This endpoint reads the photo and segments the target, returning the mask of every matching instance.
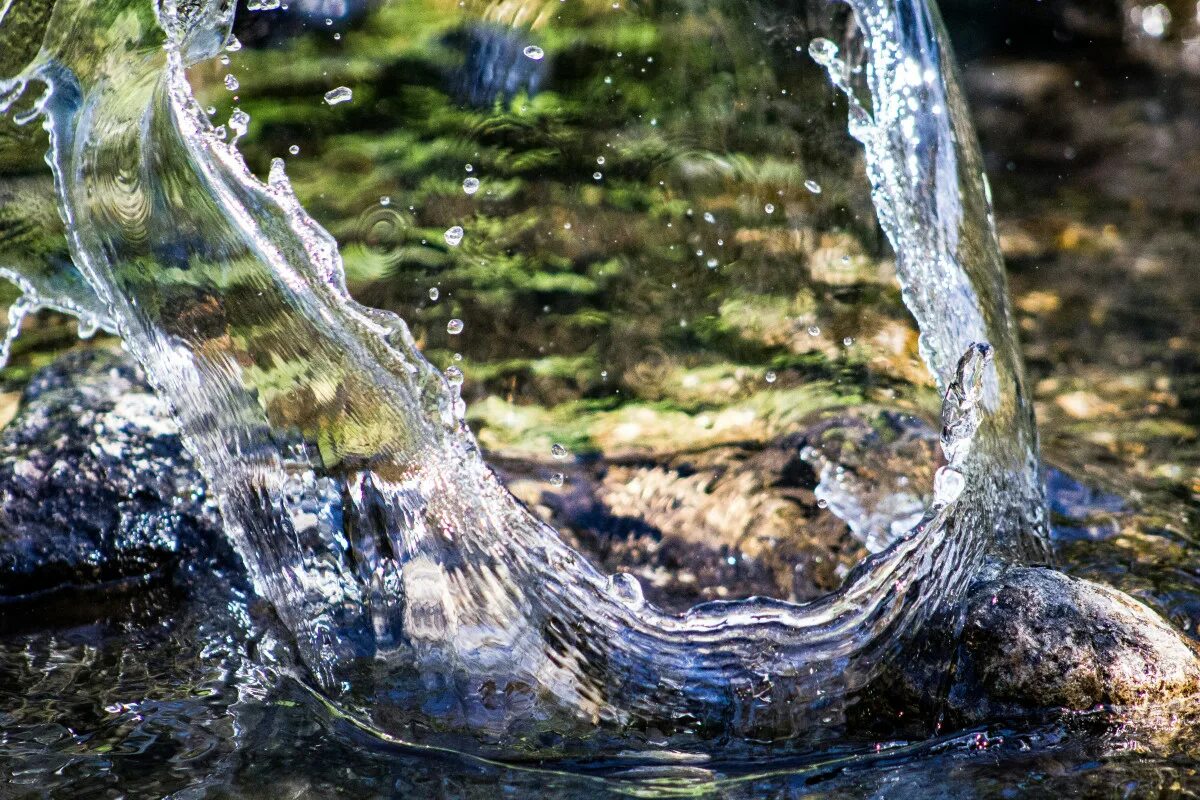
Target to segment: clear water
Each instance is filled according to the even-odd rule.
[[[4,725],[13,778],[41,787],[53,772],[68,786],[151,793],[192,790],[252,794],[283,783],[304,791],[467,793],[500,783],[517,795],[559,784],[564,792],[784,794],[883,790],[913,767],[972,788],[1003,785],[976,758],[1091,760],[1120,750],[1111,737],[1081,735],[1109,721],[1080,719],[1027,730],[886,743],[849,732],[845,711],[929,614],[993,559],[1045,557],[1046,532],[1035,435],[983,173],[942,34],[923,5],[865,3],[827,9],[724,4],[637,9],[382,4],[363,18],[262,35],[274,41],[232,48],[219,8],[62,3],[55,7],[41,51],[15,63],[5,94],[15,119],[46,119],[55,185],[31,168],[19,196],[57,195],[64,224],[37,218],[67,244],[2,251],[25,295],[16,312],[41,306],[78,314],[87,329],[114,329],[166,397],[221,504],[230,539],[279,623],[252,611],[223,574],[185,581],[187,592],[117,600],[102,622],[12,635],[11,681],[26,696]],[[486,444],[543,449],[548,464],[647,437],[598,434],[675,403],[687,419],[730,408],[766,421],[726,434],[765,437],[865,400],[921,413],[945,389],[942,473],[922,492],[931,505],[913,531],[851,575],[841,591],[808,605],[761,599],[706,605],[681,615],[658,610],[635,577],[600,573],[508,492],[486,466],[465,416]],[[557,393],[588,398],[599,411],[586,431],[544,420],[524,431],[501,422]],[[919,350],[887,351],[887,330],[905,329],[888,265],[920,330]],[[679,415],[643,425],[675,448],[713,443],[702,425],[661,434]],[[689,400],[687,391],[741,370],[762,383]],[[415,325],[350,300],[347,277],[367,296],[378,292]],[[672,46],[698,30],[719,30],[722,50]],[[489,382],[519,381],[534,402],[499,401]],[[748,337],[783,304],[784,330]],[[74,684],[90,717],[60,712]],[[824,307],[811,286],[853,288]],[[111,673],[128,702],[93,691]],[[241,152],[262,158],[265,182],[246,169]]]

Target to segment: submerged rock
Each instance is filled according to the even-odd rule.
[[[214,506],[204,498],[204,486],[163,403],[154,395],[128,359],[109,351],[94,350],[72,353],[37,374],[26,389],[17,415],[0,435],[0,602],[67,586],[82,587],[147,576],[165,569],[183,555],[220,551],[220,526]]]

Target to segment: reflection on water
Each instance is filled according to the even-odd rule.
[[[593,575],[548,531],[523,518],[465,514],[462,503],[513,512],[456,427],[464,410],[485,446],[547,465],[539,494],[571,491],[558,464],[578,458],[655,457],[736,442],[762,444],[863,399],[932,416],[933,398],[893,276],[904,278],[935,376],[945,387],[967,342],[984,337],[998,345],[999,372],[987,375],[984,449],[966,465],[964,548],[944,556],[970,573],[986,546],[971,530],[997,531],[1002,552],[1019,548],[1004,521],[1041,505],[1017,480],[1001,498],[994,481],[1033,471],[1027,413],[999,286],[977,287],[992,275],[978,170],[966,145],[965,168],[949,144],[896,161],[906,142],[872,133],[853,109],[868,156],[844,134],[847,109],[807,54],[815,33],[830,35],[849,66],[825,59],[883,124],[887,98],[905,96],[894,69],[863,76],[861,40],[834,34],[808,9],[742,3],[623,10],[609,5],[384,3],[360,18],[310,16],[286,36],[254,27],[254,12],[241,14],[241,46],[193,67],[191,79],[230,137],[252,123],[238,145],[265,175],[269,157],[288,155],[287,173],[303,205],[337,237],[356,296],[412,320],[414,343],[396,320],[338,304],[337,263],[307,224],[278,168],[264,191],[241,179],[193,108],[171,96],[197,138],[175,136],[155,84],[161,52],[135,48],[141,72],[118,90],[83,86],[96,151],[67,148],[71,82],[57,72],[61,173],[96,182],[98,195],[71,198],[89,232],[74,245],[111,273],[95,281],[112,293],[99,308],[65,263],[27,254],[63,252],[61,225],[23,201],[49,191],[27,139],[5,150],[23,176],[4,206],[43,251],[5,245],[6,265],[47,281],[29,292],[111,328],[115,302],[133,349],[165,391],[195,404],[181,413],[255,580],[299,642],[300,657],[341,707],[412,739],[456,743],[408,718],[415,697],[423,717],[484,728],[518,719],[531,691],[510,678],[488,693],[462,684],[485,670],[539,677],[564,708],[594,707],[639,718],[631,744],[663,748],[671,690],[639,709],[638,649],[601,630],[558,631],[595,674],[566,697],[546,665],[493,665],[456,642],[449,660],[438,644],[450,622],[506,638],[500,646],[475,638],[470,647],[527,654],[513,621],[555,617],[526,586],[556,578],[534,569],[543,558],[587,590],[566,615],[611,608],[625,626],[662,626],[635,581]],[[23,717],[6,728],[6,757],[36,780],[65,765],[64,780],[159,793],[184,789],[198,774],[238,795],[284,784],[300,793],[348,786],[353,793],[470,794],[502,781],[513,790],[598,791],[591,777],[519,771],[449,756],[386,750],[300,688],[255,666],[292,657],[244,653],[246,609],[212,615],[204,586],[185,580],[182,595],[138,597],[93,625],[6,635]],[[1122,763],[1120,736],[1090,736],[1086,720],[899,747],[849,738],[821,751],[750,766],[719,761],[710,747],[690,747],[671,765],[604,765],[610,786],[644,794],[701,792],[724,780],[731,795],[886,792],[899,781],[948,781],[963,792],[1002,793],[1013,771],[1053,786],[1059,761]],[[517,593],[503,619],[442,605],[447,594],[490,584]],[[936,204],[911,219],[905,188],[966,181],[968,242],[942,192],[917,192]],[[811,637],[778,660],[820,668],[792,699],[806,704],[846,662],[823,662]],[[114,7],[78,24],[149,35],[153,22]],[[108,675],[142,705],[159,691],[172,700],[97,713]],[[949,276],[962,265],[974,282],[914,299],[921,275]],[[876,62],[897,36],[928,44],[930,29],[877,30]],[[461,556],[480,570],[465,587],[447,586],[446,564]],[[59,712],[69,689],[38,676],[76,674],[80,715]],[[1062,518],[1106,511],[1062,492],[1052,510]],[[142,647],[153,677],[103,665]],[[720,701],[700,690],[684,701],[747,711],[754,700]],[[562,744],[521,729],[527,753],[553,752]],[[339,769],[297,770],[296,752],[314,752]],[[335,283],[332,291],[284,268],[304,262]],[[902,252],[895,264],[873,218],[886,204],[884,228]],[[64,61],[79,77],[94,66],[68,45]],[[926,591],[930,603],[964,579],[951,573]],[[220,204],[193,192],[195,162]],[[644,647],[657,660],[680,643],[667,637]],[[827,640],[838,660],[850,642],[843,627]],[[820,707],[798,720],[805,730],[835,713]],[[341,85],[353,90],[348,101],[327,105],[321,98]],[[716,668],[714,684],[727,686],[741,664]],[[894,600],[874,593],[858,607],[887,609]],[[415,636],[423,674],[407,677]],[[965,321],[938,309],[945,304],[983,317]],[[416,463],[436,476],[432,488],[413,476]],[[725,717],[704,725],[759,730]],[[264,616],[267,640],[289,638]],[[443,369],[447,382],[425,364],[416,344]],[[530,574],[504,575],[504,564],[530,565]],[[767,728],[795,734],[796,716]],[[578,721],[553,718],[547,730],[572,728]],[[740,541],[728,558],[754,561]],[[411,529],[432,526],[436,548]],[[761,603],[751,613],[797,614]],[[223,217],[235,205],[251,222]]]

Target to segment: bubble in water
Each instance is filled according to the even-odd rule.
[[[288,152],[292,155],[298,155],[300,151],[300,146],[293,144],[288,148]]]
[[[811,179],[807,179],[804,184],[805,188],[810,192],[814,194],[819,194],[822,192],[822,188],[819,183]]]
[[[473,177],[469,177],[464,180],[462,184],[464,192],[468,195],[473,195],[480,189],[480,182],[478,178]]]
[[[610,594],[624,605],[633,608],[641,608],[645,603],[643,591],[640,581],[634,576],[627,573],[616,573],[609,577],[608,586]]]
[[[351,100],[353,96],[353,92],[349,87],[343,86],[339,86],[325,93],[323,98],[328,105],[335,105],[346,102]]]
[[[552,456],[556,459],[562,460],[567,458],[569,454],[566,448],[561,444],[555,442],[552,446],[551,451]]]
[[[281,4],[281,0],[248,0],[246,7],[248,11],[261,11],[274,10],[279,8]]]
[[[461,386],[464,380],[464,374],[460,368],[452,365],[446,368],[444,374],[447,381],[451,386],[456,387]]]
[[[965,479],[962,473],[948,465],[938,468],[934,478],[934,496],[933,501],[934,505],[946,505],[955,502],[963,491],[965,484]]]
[[[777,381],[777,374],[773,371],[768,371],[764,376],[767,383],[772,384]]]
[[[447,244],[452,247],[457,247],[461,242],[464,236],[464,229],[460,226],[455,225],[444,232],[444,238]]]
[[[773,214],[776,209],[775,204],[767,203],[764,208],[765,212],[768,214]]]
[[[239,89],[240,84],[236,77],[231,74],[227,74],[224,79],[224,86],[230,91],[235,91]]]
[[[429,289],[428,295],[431,301],[438,301],[440,294],[438,287],[433,287]]]
[[[545,54],[542,48],[535,45],[529,45],[524,48],[523,53],[527,58],[538,62],[544,58]]]
[[[464,322],[460,319],[455,318],[450,320],[447,324],[447,333],[451,335],[456,335],[461,334],[465,327]]]
[[[821,330],[819,326],[815,325],[810,325],[807,330],[808,335],[815,337],[821,335]]]
[[[564,484],[565,476],[561,473],[554,473],[549,480],[550,485],[554,487],[560,487]]]
[[[814,39],[810,42],[808,50],[811,57],[820,64],[825,65],[830,63],[837,57],[838,49],[837,45],[828,39],[823,37],[819,37]]]

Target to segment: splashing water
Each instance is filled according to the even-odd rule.
[[[842,61],[830,39],[815,41],[811,52],[850,99],[851,133],[864,145],[876,212],[897,253],[905,299],[921,327],[921,351],[944,392],[941,444],[946,460],[921,522],[857,568],[840,591],[805,606],[761,598],[701,605],[680,616],[648,604],[635,576],[601,574],[502,487],[462,421],[461,373],[442,375],[423,357],[400,317],[360,305],[349,296],[336,242],[301,207],[278,160],[260,183],[193,98],[184,68],[218,53],[227,40],[231,14],[219,4],[59,1],[37,56],[0,86],[0,110],[9,111],[36,85],[44,90],[20,119],[42,118],[51,141],[50,161],[72,261],[15,263],[4,272],[24,293],[9,315],[9,342],[29,309],[52,306],[116,332],[169,403],[221,507],[228,535],[295,642],[300,659],[323,694],[359,722],[392,736],[458,745],[469,731],[480,751],[501,754],[595,750],[637,732],[684,743],[733,735],[763,742],[811,737],[840,724],[850,699],[884,671],[904,643],[983,568],[987,558],[1044,556],[1042,499],[1032,415],[1024,390],[983,174],[934,16],[915,0],[853,0],[866,70]],[[855,97],[864,74],[871,113]],[[462,228],[446,231],[447,245],[460,244]]]

